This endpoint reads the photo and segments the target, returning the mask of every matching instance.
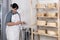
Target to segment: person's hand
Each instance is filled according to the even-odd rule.
[[[24,22],[18,21],[14,24],[18,25],[20,24],[23,25],[27,23]]]
[[[21,24],[23,25],[27,23],[23,22]]]
[[[22,23],[23,22],[18,21],[14,24],[18,25]]]

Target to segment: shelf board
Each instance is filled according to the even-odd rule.
[[[59,36],[53,36],[46,34],[40,34],[37,32],[33,32],[33,34],[38,35],[46,36],[50,37],[54,37],[57,38]]]
[[[48,8],[48,10],[57,10],[57,8]]]
[[[47,10],[57,10],[57,8],[47,8]],[[45,9],[46,11],[46,8],[33,8],[36,9]]]
[[[41,18],[52,19],[57,19],[59,17],[38,17],[36,18]]]
[[[36,9],[47,9],[45,8],[33,8]]]
[[[46,26],[41,26],[37,25],[37,26],[42,27],[53,28],[59,28],[54,26],[50,26],[44,25]]]

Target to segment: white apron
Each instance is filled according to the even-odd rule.
[[[7,40],[19,40],[19,31],[20,33],[19,26],[21,25],[15,25],[13,26],[7,26],[6,29]],[[12,15],[11,21],[14,22],[20,21],[19,15],[17,14],[13,14],[15,15]]]

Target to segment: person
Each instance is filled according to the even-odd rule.
[[[19,7],[16,3],[12,3],[14,4],[11,4],[11,8],[12,8],[10,12],[6,15],[6,32],[7,40],[19,40],[19,34],[20,30],[19,29],[21,25],[21,24],[25,24],[25,22],[21,22],[21,19],[19,13],[18,14],[17,10]]]

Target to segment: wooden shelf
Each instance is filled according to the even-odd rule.
[[[33,28],[32,28],[32,32],[31,32],[31,40],[34,40],[33,36],[34,37],[34,35],[37,35],[37,36],[44,36],[45,37],[46,36],[46,37],[57,38],[57,40],[60,40],[59,36],[60,37],[60,35],[59,34],[60,32],[59,32],[59,29],[60,28],[58,23],[59,23],[59,17],[58,17],[58,14],[59,14],[59,4],[58,4],[59,2],[56,2],[57,5],[55,7],[53,7],[52,6],[50,8],[48,6],[50,6],[48,4],[50,4],[47,2],[45,6],[40,8],[39,6],[37,7],[35,6],[35,7],[32,7],[32,9],[36,10],[36,15],[35,18],[36,18],[36,21],[40,21],[40,20],[46,21],[46,25],[43,25],[42,26],[38,24],[37,26],[37,23],[35,24],[37,28],[36,28],[37,30],[35,30],[35,32],[33,31]],[[56,22],[58,24],[55,26],[52,24],[51,26],[49,26],[50,24],[47,24],[47,22]],[[52,31],[57,31],[56,35],[53,32],[51,32],[52,34],[50,34],[49,30],[52,30]],[[50,11],[51,13],[55,13],[55,12],[57,13],[56,16],[54,16],[55,14],[54,15],[53,14],[51,14],[51,17],[49,13]],[[42,30],[47,30],[42,32],[41,31],[37,31],[42,29]],[[37,3],[40,3],[38,0]],[[43,4],[43,2],[41,2],[41,4]],[[43,14],[39,14],[39,13],[43,13]],[[55,1],[53,3],[55,3]],[[38,40],[40,40],[39,38]],[[37,13],[38,13],[38,16]],[[47,33],[49,33],[47,34]],[[40,0],[41,1],[41,0]],[[36,4],[35,4],[36,5]],[[55,5],[55,4],[54,4]],[[57,7],[56,7],[57,6]],[[40,22],[41,23],[41,22]],[[53,25],[53,26],[52,25]],[[49,29],[50,28],[50,29]],[[49,35],[50,34],[50,35]],[[40,37],[39,37],[40,38]]]
[[[36,17],[39,18],[50,19],[57,19],[59,17]]]
[[[57,10],[57,8],[33,8],[36,9],[44,9],[47,10],[45,9],[50,10]]]
[[[42,27],[53,28],[59,28],[54,26],[50,26],[44,25],[46,26],[41,26],[37,25],[37,26]]]
[[[50,37],[54,37],[57,38],[59,36],[53,36],[46,34],[40,34],[37,32],[33,32],[33,34],[38,35],[46,36]]]
[[[47,8],[47,10],[57,10],[57,8],[49,8],[51,9]]]
[[[36,9],[47,9],[45,8],[33,8]]]

